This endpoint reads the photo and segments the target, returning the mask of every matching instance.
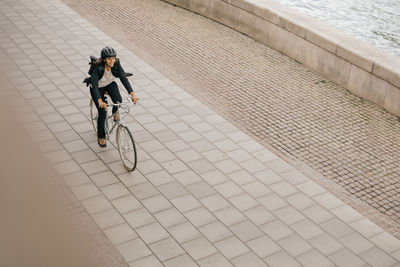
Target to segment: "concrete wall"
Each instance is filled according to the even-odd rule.
[[[307,66],[328,79],[340,85],[359,96],[372,101],[395,115],[400,116],[400,58],[379,49],[352,37],[308,16],[299,13],[289,8],[271,0],[164,0],[166,1],[200,14],[226,25],[255,39],[283,53]]]

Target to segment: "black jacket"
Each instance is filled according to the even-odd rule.
[[[105,65],[103,64],[99,64],[94,67],[92,75],[84,80],[84,84],[85,83],[88,85],[90,83],[92,87],[92,91],[94,94],[95,100],[101,98],[100,94],[98,90],[98,81],[103,77],[105,70]],[[127,80],[127,75],[121,65],[119,59],[116,59],[114,65],[111,69],[113,76],[119,78],[124,86],[128,92],[129,93],[133,92],[133,90],[128,79]]]

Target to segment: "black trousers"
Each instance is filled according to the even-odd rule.
[[[122,103],[122,98],[119,91],[118,86],[116,82],[113,82],[108,85],[104,87],[99,87],[98,89],[101,97],[103,101],[106,101],[105,96],[105,92],[109,92],[108,93],[114,103],[118,103],[116,102]],[[93,98],[94,96],[93,92],[93,88],[90,88],[91,92],[92,99],[93,99],[99,113],[97,125],[98,133],[98,138],[104,138],[105,136],[105,131],[104,127],[105,125],[105,121],[107,113],[105,109],[99,107],[98,100]],[[112,112],[115,113],[118,109],[118,107],[114,106],[113,105]]]

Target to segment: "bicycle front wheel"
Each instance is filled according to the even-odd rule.
[[[126,126],[122,126],[117,127],[116,138],[119,154],[124,166],[128,171],[132,171],[136,168],[137,160],[137,155],[134,140],[130,131]]]

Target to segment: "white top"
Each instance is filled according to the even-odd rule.
[[[104,87],[108,85],[115,80],[115,78],[112,73],[110,67],[110,70],[108,71],[105,69],[103,77],[98,81],[98,87]]]

